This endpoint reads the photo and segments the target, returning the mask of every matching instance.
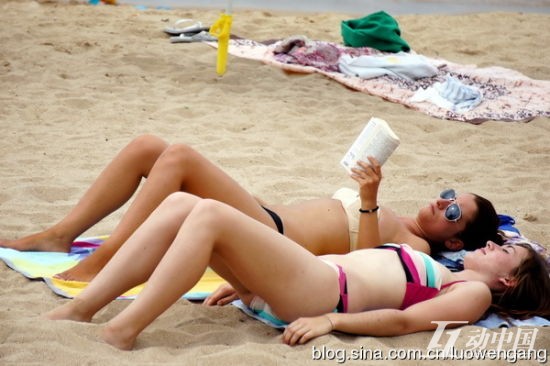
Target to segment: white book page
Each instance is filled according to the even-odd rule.
[[[351,174],[351,168],[355,167],[358,160],[368,162],[367,156],[374,156],[382,166],[400,143],[399,137],[392,131],[387,122],[381,119],[372,117],[366,125],[355,141],[339,163]]]

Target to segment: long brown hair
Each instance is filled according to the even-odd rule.
[[[506,288],[503,292],[497,293],[493,293],[493,303],[489,311],[492,311],[504,317],[511,317],[521,319],[537,316],[548,318],[550,317],[550,277],[548,265],[542,256],[534,250],[530,244],[520,243],[518,245],[528,249],[528,255],[511,275],[516,282],[514,286]]]

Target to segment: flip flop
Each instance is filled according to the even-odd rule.
[[[176,21],[172,27],[166,27],[164,30],[165,33],[172,35],[179,35],[185,33],[191,34],[195,34],[204,31],[208,31],[209,29],[208,27],[204,27],[200,21],[196,21],[192,19],[180,19]]]
[[[212,36],[206,31],[202,31],[200,32],[192,35],[188,35],[185,33],[183,33],[178,36],[176,36],[170,37],[170,42],[173,43],[183,43],[202,42],[206,41],[207,42],[217,41],[217,38]]]

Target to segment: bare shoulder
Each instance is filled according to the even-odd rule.
[[[484,302],[488,301],[490,304],[492,296],[490,288],[484,283],[480,281],[462,281],[453,283],[445,289],[444,293],[448,292],[462,296],[468,294],[468,296],[475,296],[479,301]]]
[[[394,211],[387,207],[381,207],[381,211],[379,217],[379,226],[382,243],[394,243],[398,244],[405,243],[409,244],[412,248],[430,254],[430,247],[428,242],[422,238],[413,234],[409,228],[408,218],[398,216]]]
[[[430,313],[432,316],[441,311],[445,313],[445,316],[449,316],[464,320],[473,321],[478,320],[489,307],[492,301],[492,297],[490,289],[485,283],[478,281],[465,281],[454,283],[441,292],[433,301],[436,306],[432,308]],[[432,302],[427,300],[427,303]]]
[[[454,281],[448,288],[452,290],[454,288],[456,289],[461,288],[466,288],[470,290],[475,290],[480,291],[485,290],[490,292],[490,290],[488,286],[484,282],[475,280],[465,280],[463,281]]]
[[[481,282],[476,281],[456,282],[444,290],[437,296],[429,300],[424,301],[411,306],[403,311],[403,315],[407,325],[407,331],[433,330],[436,326],[435,320],[445,320],[454,319],[473,323],[482,317],[491,304],[491,294],[488,286]]]
[[[408,233],[408,238],[404,242],[408,243],[413,249],[417,250],[430,255],[431,253],[431,248],[428,242],[422,238],[419,237],[412,234],[413,233]]]

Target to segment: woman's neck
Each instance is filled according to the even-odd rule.
[[[466,269],[461,271],[452,273],[454,278],[454,280],[471,281],[478,281],[483,282],[489,286],[490,285],[489,281],[485,276],[478,272],[470,269]]]
[[[407,217],[403,217],[403,216],[399,218],[402,222],[412,234],[421,238],[425,240],[428,240],[427,235],[422,228],[418,222],[417,218]]]

